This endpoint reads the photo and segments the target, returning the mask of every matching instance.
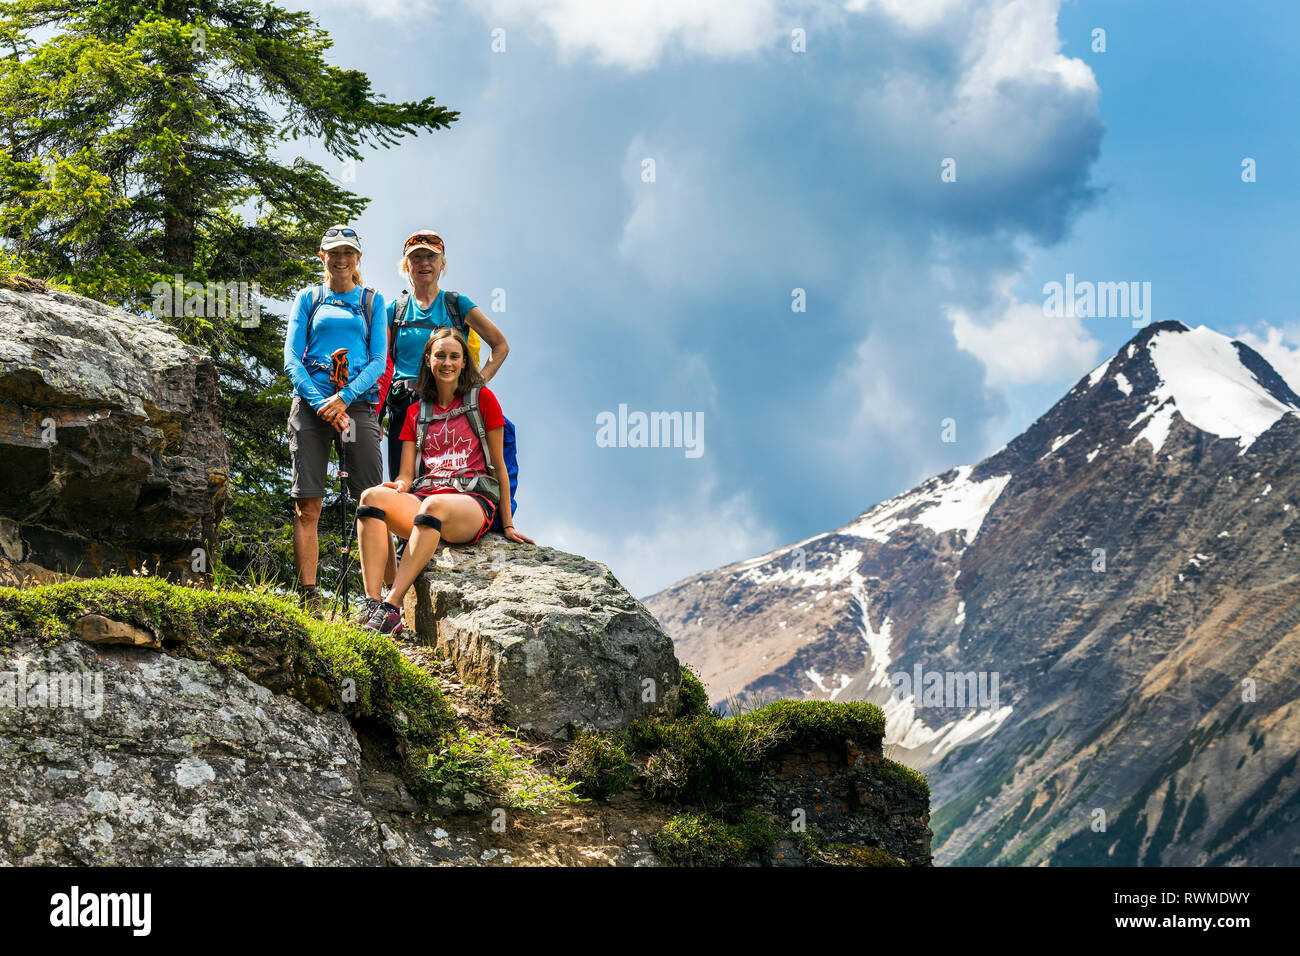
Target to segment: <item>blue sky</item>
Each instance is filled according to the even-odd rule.
[[[368,154],[349,186],[373,201],[358,225],[366,245],[364,277],[389,297],[402,288],[394,266],[406,233],[430,225],[447,238],[449,269],[443,283],[491,309],[494,290],[504,290],[505,312],[490,311],[513,351],[493,387],[520,433],[519,528],[541,542],[603,560],[641,597],[683,578],[840,525],[872,505],[954,465],[977,462],[1018,433],[1135,332],[1128,318],[1047,318],[1041,309],[1046,281],[1150,281],[1154,320],[1173,318],[1244,337],[1300,387],[1294,230],[1297,85],[1284,41],[1295,34],[1297,11],[1280,3],[1217,11],[1183,3],[1032,0],[714,0],[479,0],[472,2],[321,0],[306,5],[335,39],[332,62],[368,72],[376,89],[395,100],[432,96],[463,115],[451,128]],[[703,414],[703,449],[598,447],[597,415],[627,409]],[[1241,182],[1242,158],[1256,159],[1257,182]],[[957,442],[941,441],[942,419],[955,419]],[[1106,52],[1091,50],[1096,27],[1106,30]],[[943,160],[955,160],[956,181],[941,181]],[[804,30],[805,50],[793,51],[794,29]],[[791,311],[799,288],[807,311]]]

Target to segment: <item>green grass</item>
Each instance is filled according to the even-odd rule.
[[[914,789],[928,798],[930,794],[928,782],[924,774],[914,768],[890,759],[882,759],[880,766],[880,772],[903,785]]]
[[[706,813],[684,813],[670,819],[651,839],[651,847],[668,865],[717,867],[742,865],[759,862],[760,855],[769,850],[782,834],[759,813],[748,813],[740,822],[730,823]]]
[[[677,714],[678,718],[703,715],[710,712],[709,696],[705,687],[698,675],[689,665],[682,665],[681,670],[681,686]]]
[[[779,840],[789,839],[805,864],[813,866],[888,867],[907,866],[906,862],[879,848],[822,842],[810,832],[784,829],[758,811],[749,809],[733,822],[709,813],[689,812],[676,815],[651,837],[651,848],[670,866],[730,867],[762,864]]]
[[[501,797],[506,806],[541,813],[560,804],[577,802],[582,798],[574,792],[579,784],[537,772],[533,761],[516,753],[508,737],[474,733],[459,728],[444,736],[438,748],[423,753],[423,763],[418,766],[418,789],[430,797],[468,791],[487,797]]]
[[[566,762],[559,768],[565,778],[574,782],[578,793],[585,798],[607,799],[626,788],[632,781],[634,775],[626,752],[624,735],[580,732],[576,737],[568,753]]]
[[[783,745],[800,738],[867,741],[884,735],[884,714],[877,706],[861,702],[790,701],[781,700],[748,714],[726,718],[710,714],[670,722],[638,721],[627,730],[628,740],[634,751],[649,754],[645,769],[645,787],[650,796],[669,802],[705,806],[735,805],[748,801],[765,766]]]

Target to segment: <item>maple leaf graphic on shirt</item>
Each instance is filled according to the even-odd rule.
[[[426,472],[435,477],[450,477],[463,471],[468,468],[468,460],[473,451],[474,443],[467,437],[462,436],[450,427],[450,422],[443,422],[440,428],[435,431],[431,429],[430,437],[435,446],[441,449],[439,454],[425,456]]]

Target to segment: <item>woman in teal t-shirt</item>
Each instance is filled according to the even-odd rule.
[[[473,333],[491,349],[490,359],[479,370],[485,382],[490,382],[505,360],[510,348],[503,333],[468,296],[445,292],[439,288],[439,280],[446,269],[445,242],[435,231],[425,229],[416,231],[406,241],[399,269],[411,284],[411,292],[403,294],[387,306],[389,345],[392,367],[392,382],[386,398],[389,421],[387,437],[388,474],[391,480],[401,469],[402,444],[399,436],[409,408],[416,400],[414,389],[426,343],[435,328],[452,326],[470,340],[470,359],[478,368],[478,360]],[[399,308],[403,312],[400,326],[395,320]]]

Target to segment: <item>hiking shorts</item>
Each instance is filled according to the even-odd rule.
[[[330,425],[320,418],[311,404],[299,396],[294,396],[288,423],[288,434],[292,465],[291,498],[324,498],[331,447],[343,446],[342,436]],[[358,400],[348,407],[348,414],[354,422],[354,440],[346,443],[349,494],[356,501],[364,490],[382,483],[381,430],[373,403]]]
[[[431,495],[443,493],[454,493],[463,494],[474,499],[484,513],[484,520],[479,530],[473,539],[468,542],[457,542],[461,544],[476,543],[491,527],[495,519],[497,504],[484,495],[472,492],[460,492],[456,489],[443,486],[423,489],[413,493],[422,502]]]

